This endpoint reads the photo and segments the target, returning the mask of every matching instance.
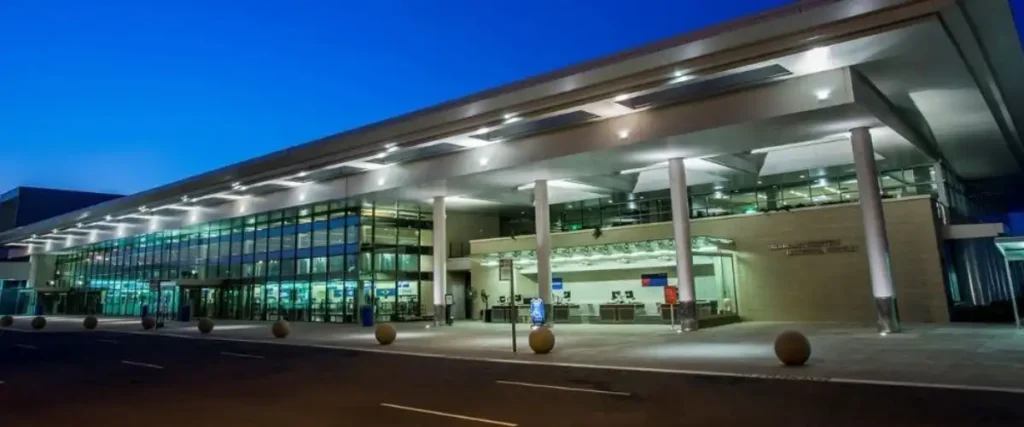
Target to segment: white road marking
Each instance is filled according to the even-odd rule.
[[[538,384],[522,382],[498,380],[496,383],[501,384],[527,387],[551,389],[556,390],[577,392],[581,392],[610,395],[625,396],[630,396],[631,394],[627,392],[610,391],[591,389],[570,387],[550,385]]]
[[[550,366],[572,368],[685,375],[774,380],[821,382],[904,387],[933,388],[938,389],[993,392],[1017,394],[1024,394],[1024,387],[979,386],[975,385],[902,381],[890,381],[834,377],[822,377],[791,375],[778,375],[734,372],[642,367],[617,365],[604,365],[562,362],[548,362],[544,361],[465,356],[434,353],[422,353],[407,351],[363,347],[320,344],[311,344],[292,341],[243,339],[219,337],[202,337],[180,334],[165,333],[160,336],[188,339],[202,339],[229,342],[254,343],[351,351],[355,352],[387,354],[455,360],[524,365]],[[145,332],[124,331],[110,331],[120,333],[153,335]]]
[[[36,350],[39,348],[37,347],[32,345],[22,344],[16,344],[15,347],[24,348],[22,349]]]
[[[98,339],[95,341],[100,342],[114,344],[115,344],[119,343],[115,340],[107,339]]]
[[[248,354],[228,352],[221,352],[220,354],[222,355],[242,358],[261,359],[265,359],[265,357],[264,356]]]
[[[162,369],[165,367],[158,365],[145,363],[129,361],[127,360],[121,360],[122,365],[123,364],[135,366],[151,368],[156,369]]]
[[[467,416],[436,411],[399,405],[385,403],[381,403],[380,406],[409,411],[441,416],[489,424],[511,427],[515,427],[519,424]]]

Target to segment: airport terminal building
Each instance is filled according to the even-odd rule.
[[[477,94],[1,233],[0,242],[31,258],[30,285],[19,295],[33,311],[136,316],[157,311],[165,316],[356,323],[367,316],[388,321],[432,319],[451,303],[453,317],[496,322],[529,321],[531,300],[542,299],[548,323],[676,323],[688,330],[745,320],[878,322],[880,332],[898,332],[900,322],[950,322],[953,307],[1014,300],[1021,289],[991,239],[1002,231],[998,224],[979,224],[970,182],[1021,175],[1024,167],[1024,58],[1008,1],[829,0],[803,2]]]

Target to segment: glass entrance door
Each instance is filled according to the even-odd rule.
[[[226,319],[247,319],[246,311],[248,304],[248,299],[245,287],[218,288],[218,317]]]

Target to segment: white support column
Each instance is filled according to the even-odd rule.
[[[552,299],[551,278],[551,254],[550,231],[550,219],[548,189],[547,180],[539,180],[535,182],[534,191],[535,224],[536,230],[536,251],[538,296],[545,305],[545,325],[550,326],[552,317],[551,310]]]
[[[684,161],[682,158],[674,158],[669,160],[670,199],[673,224],[673,235],[675,243],[676,262],[679,303],[679,315],[681,328],[685,331],[694,331],[698,329],[698,320],[696,310],[695,286],[693,270],[693,262],[691,240],[690,211]]]
[[[447,292],[446,284],[447,272],[447,248],[446,225],[446,210],[445,199],[442,195],[434,198],[433,206],[433,297],[435,314],[434,319],[434,326],[446,325],[446,311],[445,296]]]
[[[891,272],[888,242],[879,184],[879,180],[871,136],[869,129],[864,127],[851,130],[852,148],[858,185],[859,198],[865,235],[865,247],[867,254],[872,288],[878,319],[878,329],[881,334],[897,333],[900,329],[897,304]]]

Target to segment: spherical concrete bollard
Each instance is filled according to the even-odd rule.
[[[272,334],[277,338],[283,338],[287,337],[290,333],[290,323],[287,321],[282,319],[275,322],[272,326]]]
[[[0,327],[9,327],[13,325],[14,319],[12,316],[8,315],[3,315],[5,316],[0,317]]]
[[[532,330],[529,335],[528,340],[530,348],[537,354],[547,354],[552,350],[555,344],[555,337],[553,333],[548,327],[541,326]]]
[[[809,341],[802,333],[792,330],[787,330],[779,334],[774,341],[774,351],[779,360],[788,366],[801,366],[805,364],[810,357],[811,349]]]
[[[203,334],[209,334],[214,328],[214,323],[211,319],[207,317],[199,318],[198,325],[198,330]]]
[[[141,323],[143,329],[146,330],[150,330],[154,328],[156,324],[156,322],[154,318],[150,316],[147,316],[142,318]]]
[[[397,331],[395,327],[391,324],[387,323],[383,323],[378,325],[375,330],[375,337],[378,342],[382,345],[388,345],[394,342],[397,335]]]
[[[95,329],[98,325],[98,319],[94,316],[89,315],[91,316],[86,316],[83,321],[83,325],[85,329],[90,330],[91,330]]]
[[[41,316],[37,316],[32,319],[31,324],[30,324],[32,328],[36,330],[40,330],[44,328],[45,327],[47,322],[45,317]]]

